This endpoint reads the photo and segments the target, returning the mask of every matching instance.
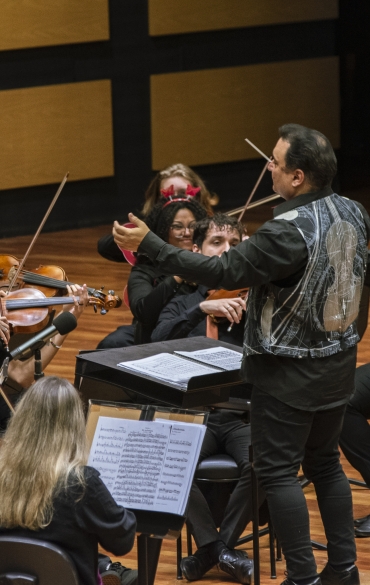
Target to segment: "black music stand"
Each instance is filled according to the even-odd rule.
[[[185,522],[185,516],[162,512],[141,510],[129,508],[134,512],[137,520],[137,530],[139,534],[137,538],[138,574],[138,585],[153,585],[155,578],[163,538],[177,539]],[[165,418],[178,422],[188,422],[206,424],[208,417],[208,412],[202,411],[192,411],[169,407],[146,405],[128,404],[99,401],[89,401],[89,408],[87,424],[87,432],[88,440],[92,442],[93,436],[99,416],[109,416],[127,419],[133,419],[145,421],[151,421],[157,418]]]
[[[240,368],[232,371],[220,371],[214,374],[199,376],[190,379],[187,388],[179,388],[173,384],[136,372],[126,370],[116,365],[120,362],[140,359],[163,353],[173,353],[178,350],[191,351],[216,347],[224,347],[242,353],[242,349],[233,345],[204,337],[188,338],[134,346],[130,347],[88,352],[81,352],[76,359],[75,385],[80,391],[86,402],[90,399],[130,402],[145,404],[170,405],[182,408],[194,408],[223,402],[228,400],[231,386],[241,383]]]

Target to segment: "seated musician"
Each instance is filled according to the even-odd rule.
[[[134,543],[136,527],[136,520],[133,513],[117,505],[94,468],[86,466],[87,456],[85,421],[82,403],[77,391],[67,380],[55,377],[44,377],[31,386],[18,403],[2,441],[0,452],[0,535],[18,536],[45,541],[58,545],[69,555],[76,569],[80,585],[102,584],[98,570],[98,544],[117,555],[123,555],[130,551]],[[102,583],[117,583],[111,579]]]
[[[217,529],[206,501],[196,484],[193,484],[190,497],[187,520],[198,548],[195,554],[182,560],[181,567],[185,576],[189,581],[199,579],[216,564],[239,582],[251,584],[253,565],[252,561],[246,558],[245,553],[234,549],[239,537],[252,517],[251,486],[249,455],[248,451],[251,440],[247,414],[241,411],[213,408],[209,416],[207,430],[203,444],[199,461],[214,454],[225,453],[231,456],[237,463],[240,470],[240,478],[228,502],[219,531]],[[163,309],[151,338],[154,342],[206,334],[206,317],[210,314],[221,319],[218,325],[219,339],[242,347],[245,302],[242,298],[211,300],[207,300],[207,288],[199,285],[196,292],[175,298]],[[236,220],[221,214],[216,214],[197,223],[193,237],[193,251],[209,256],[218,255],[239,243],[243,235],[243,228]],[[234,326],[228,331],[231,322]]]
[[[24,361],[18,360],[14,361],[10,361],[8,368],[8,378],[3,388],[10,402],[14,404],[20,396],[24,388],[28,388],[33,381],[34,377],[34,356]],[[69,295],[74,297],[75,301],[73,305],[69,304],[63,305],[63,311],[70,311],[75,317],[78,320],[88,302],[87,286],[80,287],[75,284],[68,288]],[[49,344],[45,345],[41,350],[42,369],[44,369],[52,360],[62,346],[67,336],[57,333],[51,340]],[[0,338],[4,346],[7,346],[10,339],[10,327],[6,317],[0,316]],[[1,395],[0,397],[0,432],[5,430],[10,414],[10,410]],[[3,349],[0,353],[0,368],[5,355]],[[6,296],[4,292],[0,291],[0,296]]]
[[[139,343],[150,343],[150,335],[164,306],[174,297],[194,291],[195,287],[176,276],[164,276],[156,270],[151,261],[145,255],[139,255],[128,279],[128,293],[130,308],[134,316],[136,324],[134,342]],[[148,216],[147,221],[153,231],[169,243],[182,249],[192,250],[192,226],[199,220],[206,216],[206,210],[196,201],[194,192],[187,194],[185,191],[174,196],[166,193]],[[117,330],[111,333],[98,344],[97,349],[106,349],[114,347],[121,347],[132,344],[134,340],[129,340],[127,333],[131,326],[120,326]]]

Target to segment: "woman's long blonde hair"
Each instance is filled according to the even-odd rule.
[[[34,383],[22,398],[16,407],[0,446],[0,526],[7,528],[20,527],[36,530],[45,527],[51,522],[53,514],[53,498],[59,490],[65,489],[72,477],[74,484],[84,485],[83,467],[86,463],[87,455],[84,414],[81,400],[76,390],[67,380],[55,377],[45,377]]]
[[[204,183],[198,174],[192,169],[186,165],[179,163],[170,166],[157,173],[147,189],[145,196],[145,202],[141,213],[146,217],[150,213],[154,206],[161,199],[161,191],[160,193],[162,179],[165,179],[178,176],[184,179],[193,187],[200,187],[200,192],[196,197],[197,199],[206,210],[208,214],[213,215],[212,205],[217,205],[218,201],[217,195],[209,193]]]

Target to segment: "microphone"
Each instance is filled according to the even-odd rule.
[[[39,333],[29,340],[10,352],[10,360],[17,360],[23,358],[27,358],[32,356],[36,349],[41,349],[46,344],[49,339],[57,333],[65,335],[77,327],[77,321],[74,315],[69,312],[63,312],[53,321],[51,325]]]

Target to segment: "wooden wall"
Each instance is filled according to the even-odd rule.
[[[49,218],[46,229],[63,229],[109,222],[139,208],[147,185],[156,169],[180,161],[194,166],[212,190],[219,194],[224,207],[240,205],[256,180],[263,163],[244,142],[246,136],[270,153],[277,138],[277,125],[291,121],[314,126],[328,135],[337,148],[341,142],[340,115],[340,51],[338,19],[338,0],[302,2],[298,0],[199,0],[85,0],[18,0],[0,0],[0,133],[2,137],[0,189],[4,235],[31,233],[38,224],[62,176],[68,169],[71,174],[57,208]],[[261,197],[271,191],[270,182],[267,177],[260,190]],[[14,206],[23,211],[14,223]]]

